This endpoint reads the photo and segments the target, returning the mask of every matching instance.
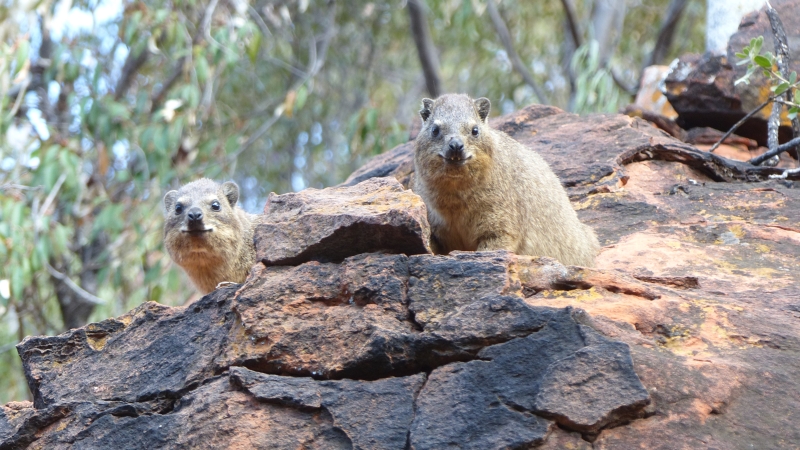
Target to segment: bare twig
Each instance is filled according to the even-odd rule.
[[[506,51],[514,69],[521,75],[523,79],[533,90],[539,101],[544,104],[549,103],[544,93],[535,81],[531,73],[523,63],[514,48],[512,40],[508,29],[493,0],[487,2],[487,9],[494,27],[500,40]]]
[[[229,160],[234,161],[241,153],[245,151],[251,146],[267,132],[280,118],[282,114],[275,114],[271,119],[265,122],[248,138],[246,142],[241,145],[237,151],[231,154],[228,158]]]
[[[62,173],[57,180],[48,196],[45,201],[41,209],[41,213],[45,214],[54,201],[57,194],[67,177],[66,173]]]
[[[770,150],[763,154],[753,158],[748,161],[750,164],[758,166],[759,165],[768,159],[787,151],[790,150],[796,146],[800,145],[800,137],[797,137],[789,141]]]
[[[251,16],[256,20],[257,25],[260,29],[264,37],[271,37],[272,34],[268,27],[261,16],[256,9],[252,6],[248,4],[248,11]]]
[[[90,293],[79,286],[66,275],[53,268],[49,263],[45,261],[45,265],[50,275],[62,282],[84,301],[96,305],[100,305],[105,303],[104,300]]]
[[[752,117],[774,100],[774,96],[770,96],[766,101],[751,111],[730,128],[708,151],[712,153],[732,134],[743,124]]]
[[[424,0],[409,0],[407,5],[411,27],[412,35],[414,39],[429,95],[435,98],[441,95],[441,83],[439,73],[439,62],[436,54],[436,50],[430,35],[425,11],[427,7]]]
[[[24,81],[22,82],[18,92],[14,103],[11,109],[7,115],[11,117],[15,116],[20,106],[29,86],[30,82],[30,78],[26,77]]]
[[[28,190],[33,191],[42,189],[42,186],[29,186],[12,183],[6,183],[1,185],[0,186],[0,190]]]
[[[799,168],[785,170],[782,174],[778,175],[770,175],[769,178],[772,179],[785,179],[790,176],[800,174],[800,167],[797,167]]]

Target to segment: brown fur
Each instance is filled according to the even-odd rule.
[[[593,230],[580,222],[559,180],[540,155],[500,131],[490,128],[487,122],[490,104],[488,99],[471,100],[467,95],[445,95],[435,100],[423,99],[423,127],[415,141],[415,174],[414,191],[422,197],[428,209],[428,218],[432,228],[432,243],[439,254],[456,250],[468,251],[506,249],[518,254],[553,257],[568,265],[593,266],[599,243]],[[454,163],[445,158],[448,146],[454,139],[463,141],[463,162]],[[438,136],[434,136],[434,126],[439,126]],[[471,132],[477,127],[477,137]]]
[[[244,281],[256,259],[253,239],[254,215],[248,214],[237,205],[239,189],[235,182],[227,182],[221,185],[209,179],[204,178],[167,193],[164,198],[165,216],[165,246],[174,262],[181,266],[198,289],[204,294],[213,291],[220,282],[231,282],[240,283]],[[203,215],[202,219],[191,224],[187,216],[192,207],[198,207]],[[214,211],[211,204],[216,201],[219,205],[219,211]],[[191,231],[189,226],[203,228],[205,231]],[[175,211],[177,204],[181,204],[182,212]]]

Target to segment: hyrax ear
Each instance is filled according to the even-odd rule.
[[[491,108],[491,105],[489,99],[482,97],[474,101],[480,118],[484,122],[486,122],[488,116]]]
[[[165,195],[163,200],[164,208],[164,213],[165,217],[168,216],[173,209],[178,197],[178,191],[172,190]]]
[[[239,196],[239,188],[237,184],[233,181],[229,181],[222,184],[222,189],[223,193],[227,199],[231,207],[235,206],[238,200]]]
[[[431,114],[434,101],[428,98],[422,98],[422,108],[419,112],[423,122],[427,121]]]

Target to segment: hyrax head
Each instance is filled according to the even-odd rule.
[[[448,94],[433,100],[427,98],[423,99],[420,114],[423,121],[423,126],[417,138],[416,149],[418,161],[429,169],[443,169],[449,172],[457,172],[459,168],[469,165],[480,159],[490,156],[491,146],[484,135],[488,128],[487,120],[490,110],[490,101],[484,97],[474,100],[463,94]]]
[[[240,240],[242,226],[234,211],[239,195],[238,185],[231,181],[219,184],[209,179],[204,178],[185,185],[178,190],[169,191],[164,198],[165,225],[164,229],[166,246],[170,254],[177,263],[181,265],[190,253],[201,252],[218,252]]]

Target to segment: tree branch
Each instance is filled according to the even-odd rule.
[[[800,167],[797,167],[799,168],[785,170],[782,174],[778,175],[770,175],[769,178],[772,179],[785,179],[791,176],[796,175],[800,175]]]
[[[743,124],[761,110],[774,100],[774,96],[770,96],[766,101],[751,111],[730,128],[708,151],[712,153],[732,134]]]
[[[770,150],[763,154],[753,158],[748,161],[751,164],[757,166],[761,164],[768,159],[775,156],[792,149],[796,146],[800,145],[800,137],[797,137],[789,141]]]
[[[121,71],[121,75],[116,87],[114,96],[115,100],[119,100],[126,94],[132,83],[134,77],[145,63],[149,55],[148,49],[144,47],[139,54],[135,55],[131,51],[128,55]]]
[[[545,104],[549,103],[544,93],[534,80],[532,75],[523,63],[513,47],[513,43],[508,29],[505,22],[501,16],[493,0],[487,1],[487,8],[491,20],[501,42],[505,49],[512,64],[515,69],[522,77],[525,82],[532,88],[540,103]]]
[[[577,22],[571,0],[561,0],[562,5],[565,11],[565,15],[567,20],[568,27],[572,37],[576,49],[582,45],[582,35]]]
[[[46,260],[44,263],[51,276],[62,282],[84,301],[94,305],[100,305],[105,303],[104,300],[90,293],[79,286],[66,275],[58,271],[51,266]]]
[[[655,46],[653,50],[650,54],[642,70],[648,66],[662,62],[666,56],[672,44],[676,27],[685,9],[688,0],[672,0],[668,7],[666,15],[659,31]]]
[[[168,92],[183,72],[186,61],[188,57],[183,55],[176,62],[171,74],[163,84],[161,89],[153,97],[151,103],[151,113],[155,112],[160,106]],[[206,8],[202,19],[193,37],[189,50],[191,52],[193,47],[199,43],[203,36],[207,34],[214,12],[218,4],[219,0],[211,0]]]
[[[429,95],[435,98],[441,95],[441,83],[439,73],[439,62],[436,54],[436,50],[431,38],[425,12],[427,7],[423,0],[408,0],[408,10],[412,34],[417,50],[420,62],[422,67],[427,89]]]

